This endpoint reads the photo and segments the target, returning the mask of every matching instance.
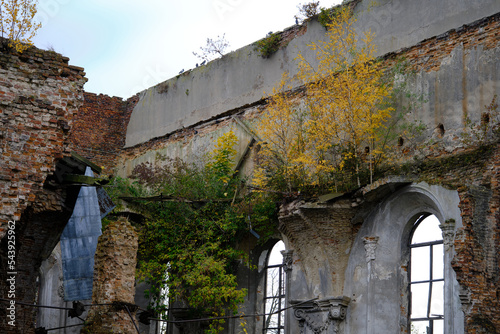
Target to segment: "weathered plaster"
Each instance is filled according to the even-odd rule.
[[[366,217],[356,237],[347,268],[344,292],[351,300],[345,334],[364,333],[369,328],[384,328],[387,332],[394,333],[404,332],[408,325],[408,293],[407,288],[408,276],[408,242],[412,226],[417,216],[423,213],[434,214],[442,222],[449,219],[454,219],[456,223],[453,229],[458,229],[461,225],[461,215],[459,207],[460,200],[457,191],[450,190],[434,185],[430,186],[425,183],[420,183],[407,186],[395,192],[380,202],[370,215]],[[453,317],[447,316],[453,321],[449,326],[453,333],[463,333],[463,314],[458,296],[458,284],[455,278],[451,275],[448,285],[455,296],[445,307],[455,310]],[[366,255],[363,245],[366,236],[377,236],[378,240],[373,263],[373,274],[368,279]],[[451,269],[450,262],[446,266]]]
[[[316,64],[315,53],[308,48],[309,43],[324,39],[325,29],[316,21],[312,21],[307,24],[307,31],[291,40],[289,44],[267,59],[262,58],[252,45],[244,47],[206,65],[196,68],[140,93],[140,99],[133,111],[127,130],[126,147],[130,147],[212,118],[227,112],[259,101],[266,93],[272,92],[272,88],[280,81],[283,72],[288,71],[292,77],[298,72],[295,59],[300,51],[312,65]],[[421,41],[443,33],[500,11],[500,2],[493,0],[474,1],[456,0],[415,2],[411,0],[380,0],[375,2],[363,1],[354,9],[358,19],[356,26],[362,33],[370,29],[375,34],[378,56],[411,46]]]

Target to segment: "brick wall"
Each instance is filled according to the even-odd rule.
[[[419,180],[458,190],[460,198],[460,206],[464,226],[458,231],[455,242],[456,255],[453,260],[453,266],[462,289],[461,297],[465,313],[465,333],[493,333],[500,332],[500,175],[500,154],[498,137],[489,152],[465,149],[458,136],[451,136],[450,140],[446,144],[437,142],[422,149],[426,157],[425,162],[412,171],[412,176]],[[465,53],[478,48],[485,50],[497,49],[500,45],[500,14],[494,15],[450,31],[442,35],[427,39],[413,46],[385,56],[386,65],[391,66],[399,56],[404,56],[417,73],[436,72],[448,61],[454,49],[463,48]],[[161,138],[157,138],[123,151],[121,158],[125,160],[135,159],[148,151],[162,148],[181,139],[187,142],[192,141],[193,129],[181,129],[175,133]],[[466,116],[467,112],[480,114],[482,106],[477,102],[472,109],[456,110]],[[201,134],[214,126],[211,119],[205,126],[197,124],[196,131]],[[413,160],[413,152],[409,152],[403,159],[407,162]],[[289,239],[299,238],[292,232],[287,232]],[[245,116],[244,110],[238,108],[237,112]],[[405,147],[396,148],[401,153],[405,152]],[[480,115],[469,115],[477,119]],[[472,68],[469,73],[474,76]],[[462,130],[457,128],[455,134]],[[456,80],[464,80],[461,76]]]
[[[444,147],[440,145],[425,148],[426,159],[423,164],[412,170],[412,176],[419,180],[458,190],[460,198],[460,204],[463,226],[457,233],[455,240],[455,255],[452,265],[462,290],[460,296],[465,315],[465,333],[473,334],[500,333],[500,327],[500,142],[498,136],[487,149],[478,145],[464,149],[459,138],[455,137],[453,154],[445,153]],[[389,67],[397,57],[404,56],[416,72],[438,71],[445,60],[455,48],[462,47],[466,50],[481,48],[485,50],[498,48],[500,44],[500,13],[426,40],[414,46],[384,56]],[[413,157],[411,152],[405,158],[405,162],[411,161]],[[479,112],[482,106],[475,106]]]
[[[7,220],[19,220],[24,209],[34,201],[36,192],[41,189],[47,175],[53,171],[56,160],[69,153],[68,132],[72,126],[73,116],[78,110],[83,100],[83,85],[87,80],[82,68],[68,65],[68,58],[54,52],[42,51],[32,47],[21,54],[3,49],[0,55],[0,151],[2,155],[0,162],[0,239],[4,236]]]
[[[500,329],[500,149],[497,143],[491,157],[479,171],[479,176],[466,179],[468,184],[462,181],[459,191],[461,201],[460,206],[464,226],[457,234],[455,240],[456,255],[452,264],[462,289],[461,298],[464,307],[466,318],[466,333],[498,333]]]
[[[7,241],[4,237],[7,221],[16,221],[16,291],[15,300],[30,304],[36,303],[36,282],[41,261],[48,255],[57,241],[70,215],[79,187],[55,188],[44,186],[47,176],[54,173],[57,161],[73,151],[106,168],[113,165],[116,152],[123,146],[128,119],[137,99],[133,97],[127,101],[114,97],[84,93],[83,86],[87,80],[82,68],[68,65],[69,59],[53,52],[31,48],[20,54],[4,48],[0,56],[0,133],[2,158],[0,162],[0,192],[2,196],[0,203],[0,267],[1,271],[0,298],[6,298],[8,289],[6,282],[7,264]],[[7,326],[5,308],[0,306],[0,328],[6,328],[9,333],[30,333],[34,331],[36,309],[16,304],[16,327]]]
[[[130,315],[124,307],[119,307],[116,303],[123,303],[134,304],[135,288],[135,274],[138,245],[138,236],[131,224],[127,220],[123,219],[109,224],[99,239],[98,246],[96,250],[92,304],[110,304],[115,303],[114,307],[110,305],[97,307],[92,307],[87,318],[85,327],[82,329],[82,333],[128,333],[132,334],[137,333],[134,324],[138,322],[135,318],[135,308],[129,305]]]
[[[68,136],[74,117],[83,101],[83,85],[87,80],[82,68],[68,65],[68,58],[52,52],[31,48],[21,54],[4,48],[0,54],[0,149],[2,156],[0,163],[0,272],[0,297],[5,299],[10,288],[6,281],[7,272],[18,272],[15,276],[15,300],[30,304],[36,302],[36,298],[38,269],[43,258],[48,255],[57,241],[71,213],[72,204],[79,187],[50,189],[43,186],[48,175],[54,172],[57,161],[71,152]],[[16,327],[7,325],[6,306],[3,302],[0,308],[0,327],[3,333],[34,333],[35,308],[16,304]],[[15,221],[15,265],[11,268],[7,266],[7,250],[6,225],[8,221]]]
[[[65,191],[42,189],[45,178],[54,171],[55,162],[73,149],[79,154],[104,167],[107,174],[116,164],[116,158],[124,144],[127,125],[131,112],[138,100],[137,95],[125,101],[119,98],[82,92],[85,79],[83,69],[68,65],[68,58],[55,53],[32,48],[20,54],[3,49],[0,55],[0,149],[2,156],[0,163],[0,240],[5,235],[5,223],[10,220],[18,220],[18,292],[16,299],[32,303],[35,299],[36,276],[42,255],[58,236],[67,221],[67,214],[64,210]],[[453,265],[463,292],[461,296],[466,312],[466,333],[492,333],[500,330],[500,253],[500,151],[497,144],[486,156],[474,159],[475,164],[467,164],[461,160],[444,166],[438,158],[436,165],[428,162],[419,171],[422,180],[458,189],[461,201],[460,205],[464,227],[457,233],[455,244],[456,254]],[[410,48],[386,56],[389,65],[399,55],[405,55],[417,71],[437,71],[446,57],[458,46],[468,47],[497,48],[500,42],[500,14],[485,19],[424,41]],[[122,158],[129,159],[132,153],[139,154],[155,145],[162,146],[170,140],[179,140],[175,135],[166,137],[133,147],[123,153]],[[18,318],[25,327],[16,330],[28,333],[33,331],[34,310],[25,308],[18,311]],[[0,306],[0,327],[5,319],[4,308]],[[2,255],[0,269],[5,273],[5,257]],[[4,297],[5,281],[3,275],[0,287]],[[192,136],[192,129],[183,131],[185,137]],[[438,156],[443,152],[439,150],[432,155]],[[215,126],[211,123],[206,128]]]
[[[435,163],[430,162],[422,170],[420,175],[422,179],[430,183],[439,184],[459,190],[460,206],[464,227],[458,231],[455,241],[456,255],[453,260],[453,266],[462,289],[461,297],[465,313],[465,333],[493,333],[500,332],[500,181],[500,153],[498,137],[488,154],[480,151],[470,156],[465,151],[465,158],[461,158],[460,150],[456,151],[455,160],[453,156],[443,157],[442,147],[429,148],[426,153],[437,158]],[[386,57],[389,63],[399,55],[404,55],[416,71],[435,71],[439,70],[444,58],[449,56],[453,49],[460,46],[467,50],[479,47],[485,49],[498,48],[500,44],[500,13],[448,32],[440,36],[428,39],[412,47]],[[455,146],[460,146],[459,139],[456,138]],[[443,166],[442,157],[446,161]]]
[[[467,49],[471,49],[480,46],[486,49],[496,48],[500,42],[500,38],[498,32],[500,29],[500,13],[491,16],[456,29],[451,30],[441,35],[427,39],[411,47],[392,53],[385,55],[386,59],[394,59],[394,56],[404,56],[416,70],[435,71],[439,70],[444,58],[450,55],[452,51],[458,46],[462,46]]]
[[[455,255],[451,262],[461,289],[460,297],[465,315],[465,333],[474,334],[498,333],[500,329],[500,200],[500,145],[498,140],[489,146],[471,148],[454,154],[442,155],[427,159],[407,171],[408,175],[417,180],[457,190],[460,198],[459,206],[461,213],[463,227],[458,229],[455,238]]]
[[[453,260],[453,266],[462,289],[461,298],[465,313],[465,333],[493,333],[500,332],[500,168],[500,152],[498,138],[489,151],[464,149],[459,137],[455,136],[446,148],[438,143],[424,148],[426,158],[423,163],[413,170],[411,176],[418,180],[458,190],[460,198],[460,207],[464,226],[458,231],[455,241],[456,254]],[[404,56],[417,73],[430,72],[438,72],[456,48],[463,48],[465,53],[477,48],[484,50],[497,49],[500,45],[500,13],[425,40],[413,46],[385,56],[387,66],[392,65],[399,56]],[[180,140],[191,143],[194,129],[180,129],[176,133],[160,138],[156,138],[123,151],[121,157],[124,161],[139,158],[145,151],[160,149]],[[213,119],[204,125],[196,124],[196,132],[213,131]],[[457,110],[465,115],[469,112],[480,113],[483,105],[476,104],[472,110]],[[412,151],[403,158],[408,162],[413,160]],[[285,231],[290,240],[301,237]],[[245,117],[246,110],[234,110]],[[224,122],[229,122],[228,115],[224,114]],[[402,154],[405,148],[396,148]],[[477,118],[481,115],[470,115]]]
[[[125,143],[125,138],[127,126],[132,111],[138,100],[138,95],[132,97],[125,101],[118,97],[110,97],[106,95],[89,93],[85,92],[83,104],[79,109],[72,127],[70,137],[74,151],[82,156],[103,167],[103,173],[108,174],[115,165],[115,160]]]

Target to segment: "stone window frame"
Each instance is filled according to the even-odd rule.
[[[270,256],[273,251],[274,247],[282,240],[276,240],[268,249],[267,255],[263,269],[264,290],[262,302],[263,314],[262,333],[264,334],[272,332],[272,333],[283,334],[285,333],[286,314],[284,310],[278,316],[278,327],[266,327],[265,325],[268,318],[266,307],[266,301],[270,299],[279,298],[278,305],[286,305],[286,264],[284,259],[283,263],[271,265],[269,265]],[[268,274],[267,276],[268,269],[278,269],[278,291],[280,292],[278,296],[267,296],[268,278]],[[286,246],[285,251],[286,253]]]
[[[401,306],[405,305],[407,312],[406,318],[407,320],[407,332],[411,334],[411,299],[410,284],[411,280],[410,257],[410,245],[414,230],[420,217],[434,215],[439,221],[443,237],[444,255],[444,261],[443,265],[444,269],[444,333],[462,333],[461,329],[463,325],[458,326],[455,319],[457,311],[454,306],[454,302],[460,302],[457,294],[456,277],[451,262],[454,252],[453,243],[455,232],[455,222],[453,219],[445,220],[441,211],[427,206],[422,206],[422,209],[407,220],[407,224],[402,236],[402,245],[403,247],[401,255],[402,266],[408,268],[404,282],[403,290],[407,290],[402,295]]]
[[[431,325],[431,333],[433,333],[433,326],[434,320],[440,320],[444,319],[444,314],[440,316],[433,316],[430,314],[431,310],[432,285],[437,282],[442,282],[446,285],[446,281],[444,271],[445,264],[444,253],[444,248],[443,251],[443,256],[442,263],[443,269],[442,278],[433,278],[434,268],[433,263],[434,259],[433,252],[434,247],[440,245],[444,245],[444,239],[442,236],[440,240],[412,244],[412,240],[415,232],[427,218],[433,216],[437,219],[437,216],[431,213],[424,213],[419,217],[417,218],[413,224],[409,239],[408,240],[408,247],[410,251],[410,258],[408,268],[409,302],[408,302],[410,313],[409,319],[410,327],[413,321],[429,321]],[[429,280],[419,281],[412,281],[412,270],[413,270],[411,258],[411,249],[423,248],[428,246],[429,250],[429,263],[430,267],[429,269],[430,275]],[[411,316],[412,299],[411,286],[414,284],[418,284],[421,283],[429,283],[429,293],[427,305],[427,317],[413,318]]]
[[[462,226],[459,192],[436,185],[429,185],[425,182],[415,183],[408,182],[408,184],[390,184],[380,193],[373,195],[372,199],[374,206],[355,221],[362,223],[350,251],[343,294],[351,299],[343,326],[346,334],[362,333],[377,334],[381,328],[389,333],[410,333],[410,323],[408,269],[410,257],[409,240],[414,223],[423,213],[428,213],[436,216],[444,229],[445,274],[451,284],[445,286],[445,295],[450,296],[450,307],[445,309],[445,328],[449,329],[447,333],[464,333],[464,314],[461,299],[461,288],[450,264],[455,254],[454,243],[455,233],[459,233]]]

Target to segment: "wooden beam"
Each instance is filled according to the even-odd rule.
[[[63,181],[67,183],[73,183],[82,185],[95,186],[101,186],[106,184],[109,183],[109,179],[91,177],[89,176],[74,174],[64,174],[63,177]]]
[[[93,171],[99,174],[102,172],[102,168],[95,164],[89,160],[83,157],[72,151],[71,153],[71,157],[81,163],[85,165],[90,167]]]

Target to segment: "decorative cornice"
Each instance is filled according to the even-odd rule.
[[[380,237],[364,237],[363,239],[365,251],[366,251],[366,262],[368,262],[372,261],[376,259],[376,249],[379,238]]]
[[[284,270],[286,273],[290,272],[293,268],[293,250],[282,250],[281,253],[283,257],[283,262]]]
[[[348,305],[351,298],[345,297],[331,297],[319,300],[308,301],[306,302],[295,300],[291,301],[294,311],[294,316],[299,322],[300,333],[303,334],[309,333],[320,334],[324,333],[335,334],[339,333],[339,323],[345,319]]]
[[[445,222],[439,225],[442,231],[443,240],[444,248],[445,250],[449,250],[453,246],[455,235],[455,220],[453,219],[447,219]]]

